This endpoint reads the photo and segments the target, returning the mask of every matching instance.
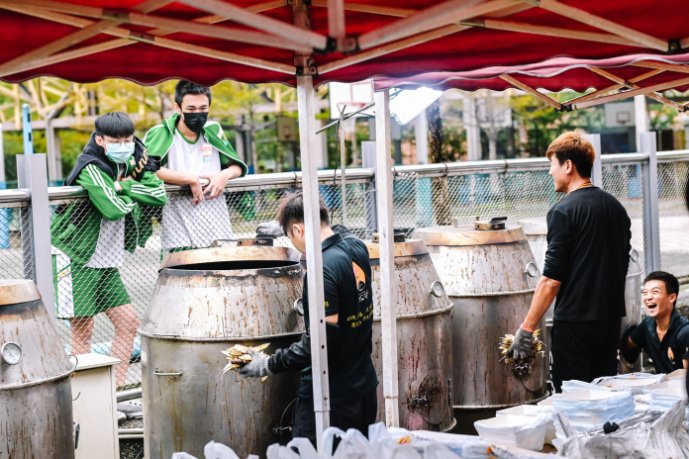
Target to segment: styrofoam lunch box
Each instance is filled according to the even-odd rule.
[[[496,411],[496,417],[500,416],[511,415],[538,417],[544,417],[547,421],[544,443],[551,443],[554,438],[555,440],[556,434],[555,425],[553,421],[553,410],[551,405],[534,405],[524,404]]]
[[[541,450],[545,441],[546,427],[548,420],[544,417],[505,414],[492,418],[476,421],[475,420],[474,425],[480,437],[488,441],[501,445],[513,446],[536,451]]]

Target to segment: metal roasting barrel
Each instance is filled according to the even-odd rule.
[[[195,250],[171,254],[164,260],[150,305],[145,314],[141,327],[145,457],[151,459],[168,459],[173,452],[184,451],[196,457],[203,457],[203,447],[210,439],[228,445],[242,458],[250,454],[264,455],[268,445],[279,440],[273,429],[291,423],[286,410],[296,396],[298,371],[271,376],[262,384],[259,379],[247,379],[232,371],[221,374],[227,360],[221,351],[235,344],[256,345],[267,342],[271,345],[265,352],[270,353],[295,341],[303,332],[303,321],[293,309],[294,302],[301,296],[302,270],[295,252],[285,247],[238,246]]]
[[[640,257],[638,251],[631,249],[630,255],[629,265],[626,278],[625,291],[625,296],[626,316],[623,318],[620,330],[620,340],[627,328],[631,325],[640,323],[642,316],[642,306],[643,302],[641,294],[641,290],[643,286],[643,269],[639,261]],[[620,358],[619,372],[622,374],[634,372],[641,370],[641,358],[638,358],[636,362],[632,364],[627,363],[623,358]]]
[[[546,386],[548,375],[548,356],[535,358],[529,376],[520,379],[513,375],[510,368],[501,361],[498,346],[499,339],[507,333],[515,333],[527,313],[537,280],[538,273],[528,244],[520,227],[511,225],[503,229],[478,229],[468,226],[447,226],[418,229],[413,236],[424,240],[449,297],[454,303],[452,336],[454,360],[453,371],[454,405],[460,422],[467,418],[461,411],[496,409],[536,401],[546,396]],[[545,328],[542,321],[538,328]]]
[[[34,282],[30,280],[0,280],[0,458],[74,458],[74,445],[71,389],[70,376],[74,366],[66,355],[52,321],[47,312]]]
[[[424,242],[418,239],[394,243],[394,252],[396,297],[397,339],[399,391],[399,410],[400,426],[404,428],[443,431],[451,429],[454,424],[451,399],[452,381],[452,304],[448,298]],[[366,242],[371,260],[374,298],[373,359],[379,381],[378,390],[378,420],[384,420],[384,403],[382,377],[382,348],[380,298],[380,265],[379,244],[375,242]]]

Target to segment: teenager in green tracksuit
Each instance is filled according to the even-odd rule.
[[[240,159],[226,137],[220,124],[214,121],[208,121],[208,114],[211,102],[211,94],[208,87],[181,79],[176,86],[175,99],[177,112],[160,124],[150,129],[144,138],[144,142],[151,156],[159,159],[162,164],[156,175],[168,184],[190,187],[191,196],[171,196],[169,204],[163,210],[161,241],[164,253],[181,249],[209,247],[215,240],[232,238],[232,234],[228,206],[223,198],[227,180],[246,175],[247,167]]]
[[[51,226],[52,244],[71,258],[73,306],[71,313],[72,353],[79,354],[90,352],[90,344],[95,315],[104,311],[113,324],[116,333],[112,345],[112,355],[122,360],[117,372],[117,386],[124,384],[139,319],[117,269],[122,266],[126,250],[132,252],[138,246],[143,246],[151,234],[150,219],[147,224],[142,215],[141,205],[164,206],[167,202],[164,184],[155,174],[158,167],[157,159],[149,157],[142,141],[134,136],[134,125],[126,113],[107,113],[97,118],[94,132],[78,158],[75,166],[65,181],[65,185],[80,185],[88,192],[89,201],[59,207]]]

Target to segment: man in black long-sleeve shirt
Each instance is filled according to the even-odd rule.
[[[367,246],[362,241],[350,234],[335,234],[330,226],[327,209],[321,199],[320,205],[321,235],[323,259],[323,274],[330,394],[330,424],[343,430],[354,428],[367,435],[369,425],[375,422],[377,411],[376,387],[377,379],[371,358],[373,313],[372,274]],[[270,357],[253,352],[253,360],[239,372],[245,376],[258,377],[281,372],[301,370],[301,377],[295,414],[293,437],[307,437],[315,444],[316,431],[313,399],[307,282],[305,277],[302,297],[307,329],[301,340],[284,349],[279,349]],[[278,222],[299,252],[306,253],[303,199],[302,192],[284,197],[278,211]]]
[[[543,274],[539,281],[528,313],[516,334],[513,344],[508,353],[517,360],[533,357],[532,335],[551,302],[556,297],[552,335],[552,378],[557,392],[561,390],[562,381],[574,379],[590,381],[598,377],[617,374],[617,349],[621,320],[625,313],[625,285],[630,249],[630,220],[624,207],[611,195],[591,184],[590,177],[595,155],[593,147],[580,131],[563,133],[551,143],[546,154],[551,164],[549,172],[553,179],[556,191],[568,193],[547,214],[548,242]]]

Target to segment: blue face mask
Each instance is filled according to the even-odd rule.
[[[105,142],[105,150],[107,157],[111,160],[116,163],[126,163],[134,152],[135,146],[134,142],[118,143],[111,143]]]

